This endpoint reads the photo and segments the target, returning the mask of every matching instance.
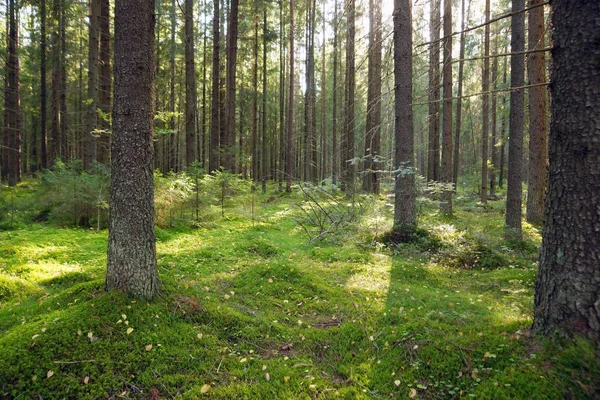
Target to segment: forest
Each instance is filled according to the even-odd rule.
[[[0,399],[148,399],[334,399],[526,399],[600,399],[600,2],[591,0],[0,0],[0,55],[4,61],[0,139]]]

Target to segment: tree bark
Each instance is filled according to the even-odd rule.
[[[18,37],[18,23],[16,15],[18,12],[16,8],[15,0],[10,0],[8,5],[9,7],[9,24],[7,58],[7,82],[5,96],[9,96],[7,104],[8,112],[4,115],[8,118],[5,122],[5,137],[8,139],[6,144],[8,148],[4,155],[7,156],[7,168],[8,182],[10,186],[15,186],[21,179],[21,117],[19,76]]]
[[[458,84],[457,94],[456,113],[455,138],[454,143],[453,166],[453,177],[454,189],[457,190],[458,186],[458,178],[460,163],[460,143],[462,119],[462,104],[463,82],[464,68],[465,48],[465,34],[461,33],[460,39],[459,61]],[[462,0],[461,5],[461,32],[465,29],[465,1]],[[469,8],[470,6],[470,0],[469,2]]]
[[[97,150],[96,143],[97,134],[95,131],[97,127],[98,89],[98,66],[99,34],[100,0],[90,0],[89,29],[88,68],[88,81],[87,98],[88,106],[86,116],[86,151],[84,159],[84,166],[89,172],[97,160]]]
[[[597,89],[600,85],[600,75],[598,71],[600,32],[600,3],[595,1],[577,0],[552,0],[553,43],[551,77],[551,118],[549,142],[549,175],[540,263],[535,291],[533,331],[545,335],[557,332],[563,335],[584,335],[596,344],[600,343],[600,212],[600,149],[598,142],[600,135],[600,99],[597,94]]]
[[[432,0],[431,4],[430,25],[430,38],[433,43],[430,51],[429,68],[429,126],[428,149],[428,160],[427,181],[439,181],[440,158],[439,141],[439,109],[440,87],[439,55],[440,49],[439,41],[440,35],[440,10],[441,0]]]
[[[254,21],[253,55],[252,80],[252,112],[251,116],[252,144],[252,179],[256,184],[259,180],[259,157],[258,120],[258,19],[257,10],[255,10]]]
[[[41,54],[40,61],[40,102],[41,122],[40,149],[41,156],[40,160],[42,169],[48,168],[47,149],[47,79],[47,51],[46,28],[46,0],[40,0],[40,16],[41,20],[40,25],[41,34],[40,43],[40,50]]]
[[[546,163],[547,165],[548,140],[546,108],[546,88],[542,86],[528,89],[529,97],[529,163],[526,214],[527,222],[538,224],[543,223],[544,201],[547,179]],[[529,11],[529,26],[528,46],[529,50],[544,48],[544,7],[538,7]],[[545,64],[545,52],[530,53],[528,60],[528,70],[529,84],[541,83],[546,81]],[[530,0],[528,5],[533,6],[543,2],[540,0]]]
[[[321,182],[326,179],[328,172],[327,166],[328,162],[327,127],[327,108],[326,95],[327,91],[326,84],[326,77],[327,73],[326,68],[326,24],[325,13],[326,1],[323,2],[322,19],[322,53],[321,90],[321,157],[320,180]]]
[[[190,165],[198,159],[196,152],[196,115],[197,105],[196,82],[195,60],[194,33],[193,0],[185,0],[185,75],[186,87],[185,91],[186,101],[185,111],[186,149],[186,165]]]
[[[498,162],[497,157],[496,139],[497,125],[497,94],[495,91],[497,90],[498,68],[498,58],[496,57],[493,59],[491,75],[492,83],[491,106],[491,123],[490,162],[491,166],[489,176],[489,196],[492,200],[496,198],[496,170]],[[494,35],[494,53],[498,54],[498,32],[495,28]]]
[[[338,0],[334,0],[334,19],[333,24],[334,28],[333,47],[333,76],[332,123],[332,184],[336,186],[339,172],[339,164],[337,132],[337,109],[338,87],[337,77],[338,73]]]
[[[414,154],[412,99],[412,33],[411,0],[395,0],[393,17],[394,21],[394,46],[395,118],[395,157],[394,161],[395,187],[394,230],[399,232],[412,231],[416,226],[415,187]]]
[[[102,130],[97,143],[98,155],[98,162],[104,164],[108,164],[110,159],[110,136],[109,131],[111,127],[109,118],[111,111],[111,97],[112,79],[110,57],[110,9],[109,0],[100,0],[100,18],[99,22],[100,36],[100,57],[99,102],[99,107],[103,115],[99,124]]]
[[[484,54],[482,80],[482,143],[481,152],[482,156],[481,175],[480,200],[483,205],[487,204],[488,194],[487,190],[488,176],[488,148],[489,126],[489,56],[490,26],[487,24],[484,29]],[[490,16],[490,0],[486,0],[485,7],[485,21],[489,24]]]
[[[343,143],[344,147],[342,163],[342,169],[343,177],[342,181],[343,185],[342,189],[349,193],[354,193],[355,171],[355,164],[353,160],[355,155],[355,140],[354,136],[355,130],[355,31],[355,0],[347,0],[347,12],[348,16],[347,23],[346,62],[346,73],[345,80],[346,86],[345,90],[346,96],[344,122],[344,136]]]
[[[220,38],[219,27],[220,23],[219,16],[219,0],[214,0],[213,5],[214,9],[213,22],[213,50],[212,73],[212,93],[211,114],[210,139],[209,172],[218,171],[219,167],[219,95],[220,48]]]
[[[442,191],[440,198],[440,213],[444,215],[452,215],[452,189],[451,185],[452,181],[452,13],[452,4],[451,0],[444,0],[444,7],[443,30],[444,33],[443,48],[443,95],[444,99],[443,106],[443,126],[442,161],[440,179],[446,185]]]
[[[60,69],[61,68],[60,61],[61,48],[60,43],[59,27],[57,26],[52,32],[51,38],[52,72],[51,123],[51,128],[48,152],[48,160],[49,166],[52,166],[57,159],[61,158],[62,154],[61,147],[60,110],[60,105],[61,79],[62,75]],[[53,0],[52,7],[52,18],[59,24],[61,11],[60,4],[61,0]]]
[[[223,164],[224,168],[233,172],[236,170],[236,159],[235,142],[236,133],[235,129],[236,125],[236,77],[237,55],[238,20],[239,8],[239,0],[231,0],[231,6],[228,24],[226,54],[227,52],[226,77],[226,85],[225,132],[224,157]]]
[[[155,0],[115,0],[115,96],[113,114],[113,130],[111,192],[106,290],[123,290],[132,296],[151,299],[159,293],[160,287],[156,259],[154,224],[152,139],[153,130],[154,46]]]
[[[379,177],[381,149],[381,69],[382,47],[382,29],[381,24],[382,16],[380,0],[369,0],[369,17],[370,21],[369,40],[368,67],[368,83],[366,127],[365,144],[365,174],[363,180],[363,190],[369,193],[379,193]]]
[[[266,193],[267,185],[266,186],[267,180],[268,149],[267,128],[267,7],[265,2],[263,12],[263,65],[262,88],[262,137],[261,166],[261,182],[262,194]]]
[[[289,83],[289,93],[288,108],[287,127],[286,158],[286,192],[291,192],[291,186],[294,160],[293,151],[293,134],[292,136],[293,122],[294,96],[294,0],[290,0],[290,35],[289,39],[290,43],[289,56],[290,56]]]

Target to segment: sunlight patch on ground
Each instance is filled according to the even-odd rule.
[[[383,293],[387,292],[390,286],[390,274],[392,265],[390,256],[382,254],[373,254],[373,260],[371,263],[363,264],[356,268],[354,274],[347,280],[345,287],[348,289],[356,289],[381,292]]]

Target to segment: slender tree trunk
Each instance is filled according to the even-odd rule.
[[[382,17],[380,0],[370,0],[369,5],[369,16],[370,22],[369,41],[368,64],[368,89],[365,146],[365,174],[363,180],[363,190],[370,193],[379,193],[379,176],[380,164],[379,159],[381,150],[380,145],[381,115],[381,69],[382,47],[382,34],[381,21]]]
[[[106,290],[121,290],[133,296],[151,299],[159,293],[160,287],[156,258],[154,223],[153,166],[152,154],[154,67],[154,44],[155,0],[115,0],[115,97],[113,113],[113,135],[111,172],[111,192]]]
[[[547,161],[548,132],[546,110],[546,88],[541,86],[529,89],[529,165],[526,216],[528,222],[538,224],[543,223],[544,201],[547,179],[546,165]],[[544,7],[538,7],[529,11],[529,28],[528,45],[529,50],[544,48]],[[531,53],[528,57],[528,68],[529,84],[538,84],[546,81],[545,64],[545,52]],[[533,6],[541,3],[541,0],[530,0],[528,5]]]
[[[440,180],[447,185],[443,190],[440,197],[440,212],[444,215],[452,215],[452,189],[451,185],[452,181],[452,14],[452,0],[444,0],[444,7],[443,30],[444,34],[443,45],[444,48],[443,53],[443,95],[444,99],[443,104],[443,127],[442,160]]]
[[[49,143],[48,156],[49,166],[52,166],[56,160],[62,156],[60,144],[61,142],[60,117],[60,100],[61,82],[60,59],[59,55],[61,54],[59,28],[58,25],[53,31],[51,37],[52,48],[51,52],[52,56],[52,76],[51,121],[51,131]],[[60,0],[53,0],[52,9],[52,19],[55,21],[60,21]]]
[[[294,158],[293,151],[293,137],[292,133],[293,125],[294,93],[294,0],[290,0],[290,34],[289,38],[290,42],[290,47],[289,52],[290,58],[289,81],[289,94],[288,107],[287,130],[286,157],[286,192],[291,192],[291,185],[292,179]]]
[[[85,168],[90,171],[97,160],[97,134],[95,131],[97,127],[98,89],[98,66],[99,34],[100,0],[90,0],[89,31],[88,64],[88,82],[87,97],[88,105],[86,117],[86,151],[84,159]]]
[[[100,92],[99,99],[99,107],[103,115],[100,124],[102,131],[97,142],[98,146],[98,161],[103,164],[107,164],[110,159],[110,136],[108,132],[111,129],[109,117],[111,112],[111,97],[112,79],[110,57],[110,11],[109,0],[100,0],[100,75],[99,88]]]
[[[513,241],[522,239],[521,215],[522,193],[523,133],[524,101],[523,89],[511,91],[510,99],[509,142],[508,179],[506,211],[506,222],[505,239]],[[511,17],[511,53],[521,53],[524,51],[525,15],[521,12]],[[524,54],[513,54],[511,58],[511,88],[524,86]],[[513,13],[524,9],[524,0],[512,0]]]
[[[170,114],[169,121],[169,127],[168,160],[167,169],[171,171],[177,171],[177,160],[176,156],[178,132],[176,131],[175,110],[175,100],[176,96],[175,89],[175,65],[176,45],[175,41],[177,22],[175,13],[176,7],[176,0],[172,0],[170,11],[170,20],[171,24],[170,31],[170,82],[169,107],[168,110]]]
[[[195,151],[196,149],[196,114],[197,106],[196,83],[194,37],[193,0],[185,0],[185,40],[186,96],[185,120],[186,128],[186,165],[190,165],[198,159]]]
[[[66,55],[68,51],[66,37],[66,15],[67,7],[65,4],[65,0],[61,0],[61,6],[62,10],[60,14],[60,29],[59,33],[60,37],[60,46],[61,52],[59,56],[61,78],[60,79],[60,91],[59,95],[60,99],[60,146],[64,160],[73,159],[69,154],[68,141],[68,117],[66,96],[67,92],[67,75],[66,70],[67,66],[66,59]]]
[[[47,74],[46,70],[47,66],[46,58],[47,52],[46,27],[46,0],[40,0],[40,7],[41,20],[40,25],[41,35],[40,50],[41,54],[40,63],[40,103],[41,123],[40,147],[41,157],[41,166],[44,170],[48,167],[47,148],[47,140],[46,136],[47,132]]]
[[[255,10],[254,21],[253,57],[252,82],[253,97],[252,98],[252,114],[251,116],[252,120],[251,124],[252,134],[252,179],[256,184],[259,180],[259,157],[258,120],[258,19],[257,10]]]
[[[231,9],[229,14],[229,18],[227,36],[227,44],[226,51],[227,55],[226,74],[226,97],[225,118],[226,140],[224,152],[225,152],[223,163],[224,167],[230,171],[234,172],[236,168],[236,155],[235,146],[236,142],[235,138],[236,116],[236,80],[238,24],[239,4],[239,0],[231,0]]]
[[[285,63],[284,44],[285,40],[284,35],[284,10],[283,12],[285,1],[280,0],[279,7],[280,5],[280,30],[279,63],[280,67],[279,84],[279,128],[280,132],[279,139],[279,166],[278,164],[279,172],[278,176],[279,186],[279,191],[282,191],[283,187],[285,163],[285,126],[284,128],[285,120],[284,118],[285,114]]]
[[[465,48],[465,34],[462,32],[460,38],[459,62],[458,83],[456,109],[455,139],[454,142],[453,167],[453,181],[455,192],[458,187],[458,178],[460,163],[460,142],[462,123],[462,105],[463,83],[464,68]],[[461,33],[465,28],[465,0],[462,0],[461,5]],[[470,6],[470,0],[469,1],[469,8]]]
[[[549,144],[549,176],[541,252],[535,294],[533,331],[546,336],[556,332],[566,336],[581,335],[587,337],[597,346],[600,342],[600,229],[600,175],[600,148],[597,143],[600,136],[600,100],[595,89],[600,87],[600,75],[597,70],[600,57],[600,47],[592,43],[598,43],[600,20],[600,3],[595,1],[573,0],[553,0],[552,7],[553,42],[551,77],[551,118]]]
[[[327,150],[328,152],[327,139],[327,120],[326,95],[327,91],[326,86],[326,28],[325,9],[327,1],[323,1],[322,18],[322,57],[321,86],[321,157],[320,182],[324,181],[327,177],[328,171],[327,165],[328,161],[328,157]]]
[[[491,106],[491,137],[490,150],[491,158],[490,179],[490,190],[489,195],[490,199],[496,199],[496,170],[498,162],[497,157],[496,139],[497,125],[497,94],[495,91],[497,90],[498,70],[498,57],[494,57],[492,65],[492,83]],[[494,53],[498,54],[498,32],[495,28],[494,37]]]
[[[393,17],[394,21],[394,52],[395,112],[395,156],[394,165],[395,177],[394,231],[399,232],[413,231],[416,225],[415,188],[413,126],[412,103],[412,33],[411,0],[395,0]]]
[[[355,0],[347,0],[347,15],[348,13],[347,28],[346,59],[346,102],[345,106],[344,139],[343,141],[345,149],[342,164],[343,178],[344,188],[347,193],[354,193],[355,171],[355,164],[353,160],[355,153],[355,140],[354,136],[355,130],[354,118],[355,104]]]
[[[483,205],[487,204],[488,194],[487,190],[488,174],[488,146],[489,124],[489,50],[490,28],[489,24],[490,16],[490,0],[486,0],[485,7],[485,17],[486,23],[484,37],[484,52],[482,84],[482,140],[482,153],[481,186],[480,200]]]
[[[439,174],[440,163],[439,126],[439,109],[440,87],[439,55],[440,51],[440,10],[441,0],[432,0],[431,4],[430,27],[430,38],[432,45],[430,52],[429,67],[429,126],[428,149],[428,160],[427,181],[438,181],[440,177]]]
[[[209,148],[206,131],[207,111],[206,93],[207,79],[207,40],[206,23],[204,24],[203,45],[203,58],[202,87],[202,122],[201,133],[200,150],[202,166],[206,173],[208,165],[208,158]]]
[[[21,179],[21,130],[19,72],[18,41],[18,21],[15,0],[10,0],[8,4],[9,10],[9,26],[7,56],[7,82],[5,94],[8,98],[7,106],[8,111],[5,115],[5,125],[6,129],[4,134],[7,139],[6,144],[9,150],[4,153],[7,158],[6,165],[9,185],[14,187]]]
[[[267,133],[267,8],[265,3],[263,11],[263,61],[262,104],[262,140],[261,163],[261,175],[262,193],[266,193],[267,171],[267,163],[268,157],[267,150],[268,146]]]
[[[338,0],[334,0],[334,19],[333,24],[334,28],[333,47],[333,90],[332,97],[333,95],[332,106],[332,184],[336,185],[339,172],[339,164],[337,132],[337,110],[338,88],[337,76],[338,74],[338,23],[339,25],[338,16]]]
[[[219,84],[220,56],[219,10],[219,0],[214,0],[213,31],[213,51],[212,74],[212,95],[211,114],[210,139],[209,173],[219,170]]]
[[[498,187],[503,188],[504,179],[505,163],[506,158],[505,154],[506,138],[506,118],[505,114],[506,104],[506,95],[502,94],[501,100],[502,104],[501,139],[500,153],[499,172],[499,178]],[[505,57],[503,64],[503,78],[502,87],[506,89],[507,83],[507,57]],[[507,52],[506,47],[503,52],[505,53]]]

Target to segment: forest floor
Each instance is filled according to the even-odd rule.
[[[600,396],[600,359],[598,351],[585,341],[533,337],[529,334],[540,237],[538,228],[525,224],[525,242],[515,246],[503,241],[504,201],[491,201],[487,207],[478,206],[476,196],[460,193],[455,199],[455,217],[439,217],[435,200],[419,199],[419,224],[424,230],[409,244],[387,245],[381,237],[391,226],[392,209],[385,194],[377,198],[358,197],[361,211],[320,240],[310,243],[305,233],[315,228],[308,222],[316,204],[303,203],[302,193],[279,196],[274,185],[267,195],[252,194],[252,212],[248,201],[232,202],[223,215],[195,227],[157,228],[157,258],[163,293],[152,302],[134,300],[119,292],[104,293],[107,230],[60,228],[47,223],[30,223],[13,230],[0,231],[0,398],[18,399],[87,398],[239,398],[252,399],[401,398],[444,399],[448,398],[535,399],[589,398]]]

